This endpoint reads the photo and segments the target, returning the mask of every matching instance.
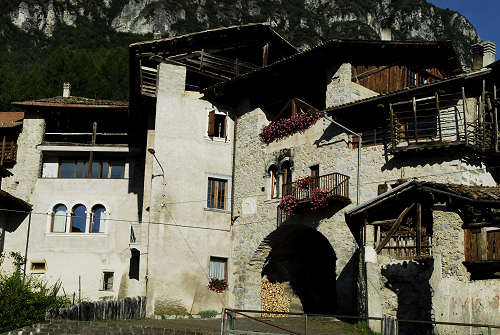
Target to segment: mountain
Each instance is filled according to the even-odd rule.
[[[322,41],[335,38],[346,39],[380,39],[380,30],[383,25],[392,27],[393,39],[404,40],[452,40],[464,66],[470,65],[471,45],[480,41],[476,30],[465,17],[454,11],[439,8],[422,0],[192,0],[0,0],[3,9],[0,15],[0,56],[3,60],[0,66],[0,111],[4,111],[11,100],[59,95],[63,81],[71,81],[74,94],[100,98],[127,99],[127,45],[136,41],[152,39],[154,33],[165,37],[217,27],[256,22],[268,22],[272,27],[295,45],[303,49],[313,46]]]

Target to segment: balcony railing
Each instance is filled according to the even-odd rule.
[[[14,163],[16,162],[17,152],[17,144],[13,141],[7,142],[4,140],[1,144],[1,148],[0,165],[3,165],[7,163]]]
[[[283,185],[282,192],[282,196],[293,195],[298,202],[310,200],[310,195],[315,188],[326,189],[330,191],[330,196],[349,200],[349,176],[338,173],[329,174],[317,177],[312,177],[312,181],[308,188],[302,188],[298,186],[297,182],[286,184]]]

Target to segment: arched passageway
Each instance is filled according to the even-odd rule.
[[[289,224],[281,226],[266,237],[265,242],[270,249],[261,272],[262,277],[266,276],[271,283],[281,282],[279,283],[289,282],[294,292],[300,299],[304,313],[314,313],[331,314],[336,312],[336,256],[334,250],[326,237],[313,228],[298,224]]]

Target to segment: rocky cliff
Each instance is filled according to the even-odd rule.
[[[303,47],[311,46],[323,40],[335,38],[364,39],[380,39],[381,26],[391,26],[394,39],[407,40],[419,39],[428,40],[450,39],[454,41],[456,49],[465,64],[470,64],[470,46],[480,40],[476,30],[465,17],[456,12],[436,7],[422,0],[166,0],[0,0],[3,9],[0,15],[0,39],[8,29],[18,29],[38,38],[49,37],[65,27],[78,27],[81,22],[91,22],[94,26],[104,30],[139,34],[158,33],[164,37],[216,27],[254,22],[267,22],[296,45]]]

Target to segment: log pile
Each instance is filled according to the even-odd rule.
[[[291,300],[288,296],[285,290],[285,285],[282,283],[272,283],[267,280],[263,280],[261,286],[261,303],[262,311],[268,311],[289,312]],[[263,314],[262,317],[282,317],[282,315],[270,314]]]

